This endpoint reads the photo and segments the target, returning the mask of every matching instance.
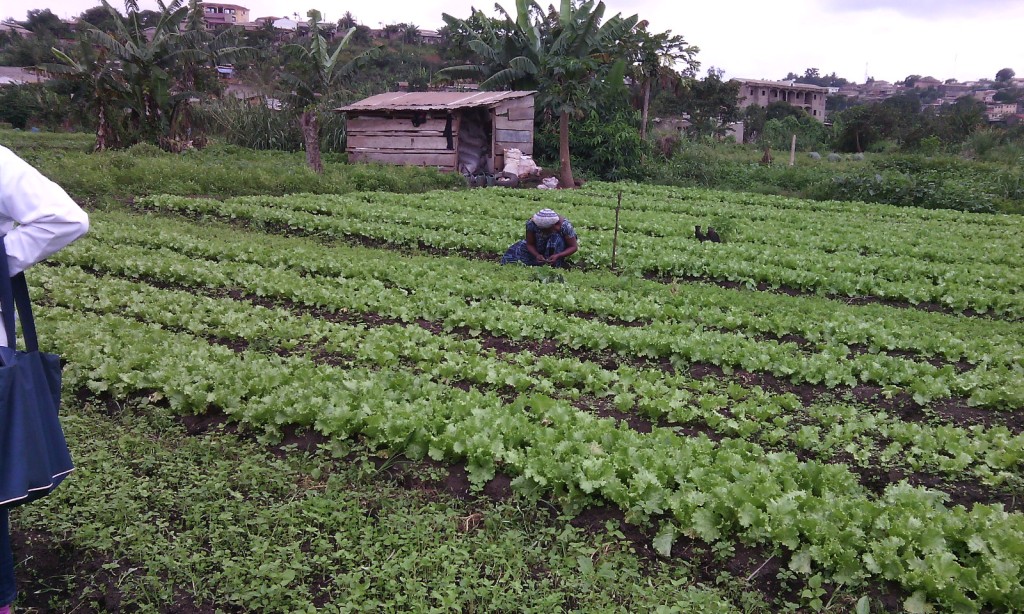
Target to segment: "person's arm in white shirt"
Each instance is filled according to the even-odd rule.
[[[4,239],[10,273],[14,275],[41,261],[86,233],[89,227],[88,216],[63,189],[5,147],[0,146],[0,220],[6,218],[17,223]]]

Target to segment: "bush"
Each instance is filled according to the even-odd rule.
[[[761,153],[754,147],[741,147],[697,145],[689,143],[664,164],[653,165],[651,182],[658,184],[740,190],[757,193],[795,196],[823,200],[852,200],[931,208],[944,208],[964,211],[1024,213],[1024,167],[1018,164],[1004,165],[968,161],[954,156],[929,157],[918,154],[880,154],[867,157],[831,153],[827,164],[812,158],[794,166],[779,164],[768,167],[757,163]]]
[[[287,108],[273,109],[264,104],[254,104],[232,99],[228,99],[211,103],[196,109],[197,122],[207,130],[223,138],[227,143],[254,150],[304,151],[304,143],[296,111]],[[346,148],[347,132],[344,114],[331,111],[339,105],[329,102],[320,105],[317,111],[320,128],[320,147],[323,154],[343,154]]]
[[[572,123],[570,138],[570,149],[574,174],[610,181],[647,179],[651,167],[648,163],[654,152],[652,144],[640,139],[638,130],[639,124],[639,115],[630,110],[616,113],[611,117],[603,119],[595,111],[583,120]],[[535,132],[534,157],[552,166],[557,166],[558,156],[558,144],[557,121],[550,124],[543,124],[541,129]]]
[[[126,149],[126,153],[132,156],[139,157],[158,157],[165,154],[164,151],[155,145],[148,143],[138,143]]]
[[[886,139],[881,139],[874,141],[866,148],[868,152],[875,153],[894,152],[899,150],[899,146],[894,140]]]
[[[124,150],[87,154],[82,144],[91,140],[90,135],[30,135],[14,132],[0,132],[0,142],[10,147],[77,198],[87,200],[110,197],[117,199],[153,194],[207,195],[230,196],[263,194],[276,195],[305,192],[316,193],[344,193],[362,190],[383,190],[410,193],[464,186],[463,178],[457,174],[444,174],[429,168],[372,165],[349,165],[325,160],[325,172],[319,176],[307,167],[303,153],[257,151],[228,144],[215,144],[203,150],[192,150],[179,154],[166,153],[152,145],[140,144]],[[42,146],[48,141],[61,145],[66,141],[76,147],[67,149],[48,149]]]
[[[302,137],[301,132],[292,114],[268,108],[265,104],[251,105],[245,102],[230,99],[209,104],[197,109],[197,114],[213,133],[222,136],[227,143],[247,148],[261,150],[300,151],[302,147]]]
[[[719,184],[720,178],[719,167],[723,165],[713,155],[710,147],[702,145],[690,144],[682,146],[665,164],[657,166],[653,179],[656,183],[668,185],[680,185],[706,187],[713,187]]]
[[[813,189],[813,196],[818,199],[872,202],[904,206],[916,206],[935,209],[951,209],[970,212],[996,212],[995,199],[977,186],[941,179],[931,175],[914,176],[888,171],[881,173],[867,173],[835,176],[831,181],[820,184]]]
[[[766,122],[759,140],[761,146],[769,146],[773,149],[781,151],[789,151],[791,144],[791,140],[794,134],[797,138],[796,146],[798,150],[813,150],[827,145],[828,138],[828,128],[818,121],[805,114],[801,117],[788,116],[783,119],[771,119]]]

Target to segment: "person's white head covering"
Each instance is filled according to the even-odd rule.
[[[533,215],[531,219],[538,228],[545,229],[549,228],[557,224],[561,217],[553,210],[545,208]]]

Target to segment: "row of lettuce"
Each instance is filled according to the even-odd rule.
[[[493,348],[486,351],[477,339],[433,332],[417,324],[379,322],[373,327],[345,320],[329,321],[304,312],[303,306],[285,301],[286,307],[268,308],[232,297],[224,291],[197,287],[172,290],[72,267],[42,270],[38,281],[47,287],[46,304],[101,314],[114,314],[216,340],[224,339],[287,353],[302,351],[330,356],[337,362],[365,367],[390,368],[404,366],[443,382],[461,382],[514,395],[531,391],[581,404],[605,405],[667,424],[700,427],[716,437],[737,437],[757,441],[767,449],[798,451],[826,461],[846,453],[857,466],[896,465],[910,471],[924,470],[958,480],[965,471],[990,486],[1018,486],[1024,461],[1024,435],[1011,433],[1005,426],[971,427],[903,421],[887,412],[830,401],[805,407],[793,394],[779,394],[713,378],[695,379],[686,374],[618,365],[614,369],[591,361],[521,351],[499,355]],[[169,283],[162,277],[145,275],[155,284]]]
[[[939,399],[961,399],[967,404],[1008,411],[1024,405],[1024,375],[1020,323],[991,321],[873,306],[871,316],[858,324],[854,309],[813,326],[833,337],[802,344],[781,339],[786,335],[812,331],[795,324],[810,321],[802,307],[807,298],[789,297],[791,329],[776,327],[777,338],[766,337],[727,316],[707,316],[684,301],[672,301],[678,309],[668,309],[654,297],[644,308],[645,294],[640,290],[582,289],[588,279],[603,275],[586,272],[572,273],[566,291],[538,292],[528,272],[458,259],[414,258],[380,250],[323,246],[310,241],[293,249],[277,248],[265,239],[256,244],[249,238],[204,237],[201,231],[142,230],[141,223],[110,217],[109,230],[98,230],[91,241],[78,244],[60,256],[63,262],[131,274],[148,274],[191,285],[242,286],[254,294],[271,294],[313,306],[325,305],[407,321],[422,319],[437,321],[447,329],[462,328],[517,340],[554,341],[566,348],[672,362],[677,365],[700,363],[767,374],[799,384],[819,385],[833,389],[866,383],[883,388],[887,394],[908,393],[922,406]],[[690,295],[705,287],[710,295],[733,294],[719,299],[736,310],[758,302],[764,294],[685,284]],[[865,325],[903,335],[895,351],[888,351],[874,340],[856,352],[849,346],[860,341]],[[929,361],[937,345],[944,354],[966,359],[965,365]],[[926,317],[939,325],[916,330],[902,322],[904,317]],[[677,319],[656,319],[659,309],[676,313]],[[628,305],[607,317],[611,305]],[[165,249],[165,257],[153,258],[153,250]],[[644,327],[629,325],[649,319]],[[661,284],[633,281],[657,288]]]
[[[514,476],[518,490],[545,493],[572,510],[597,501],[612,501],[637,522],[661,517],[658,544],[670,546],[675,535],[766,545],[789,559],[789,568],[813,581],[857,586],[882,578],[901,583],[915,600],[968,611],[989,607],[1010,607],[1024,598],[1019,555],[1024,545],[1024,517],[996,505],[946,506],[942,493],[899,483],[878,496],[870,495],[846,466],[800,459],[792,452],[771,450],[741,437],[688,437],[666,427],[642,434],[608,418],[600,418],[526,382],[544,369],[528,370],[541,360],[524,357],[525,366],[488,353],[499,388],[458,386],[466,374],[458,358],[479,355],[472,340],[441,338],[431,345],[428,331],[395,324],[377,329],[298,316],[232,299],[197,296],[196,290],[165,290],[119,277],[152,277],[169,285],[218,264],[207,260],[191,268],[169,248],[149,250],[148,260],[168,262],[162,269],[123,271],[108,279],[101,268],[88,272],[68,266],[41,270],[39,324],[43,338],[60,338],[68,362],[67,384],[121,397],[142,392],[166,398],[180,412],[203,412],[213,405],[273,437],[284,424],[305,425],[331,437],[359,436],[412,457],[467,461],[472,479],[481,485],[499,470]],[[275,268],[252,266],[251,276],[220,287],[270,297],[286,275],[274,276]],[[338,313],[345,309],[341,293],[327,293],[328,279],[305,278],[319,302],[305,304]],[[594,365],[563,376],[569,379],[613,377],[629,380],[629,370],[603,371]],[[213,343],[210,336],[243,339],[248,349]],[[710,386],[690,389],[694,399],[717,396]],[[636,377],[622,384],[621,393],[645,390]],[[550,364],[547,386],[558,387],[558,365]],[[213,290],[212,279],[192,278],[193,288]],[[749,393],[734,393],[736,409]],[[589,391],[610,387],[592,380]],[[479,366],[475,377],[488,377],[487,369]],[[510,399],[506,387],[523,390]],[[267,280],[255,288],[257,273]],[[140,262],[130,255],[126,267]],[[375,333],[387,336],[366,342]],[[335,355],[325,360],[320,349]]]
[[[931,212],[936,219],[878,214],[853,222],[851,213],[831,218],[829,213],[813,209],[773,207],[751,195],[727,197],[715,192],[644,194],[654,188],[638,186],[628,197],[645,203],[646,208],[628,209],[619,216],[620,232],[614,232],[616,199],[602,194],[532,196],[511,190],[405,195],[382,193],[233,198],[225,201],[168,196],[142,198],[142,207],[243,220],[253,225],[343,238],[354,236],[395,245],[498,255],[523,232],[523,221],[540,207],[555,207],[579,229],[582,247],[577,260],[587,267],[609,268],[615,248],[615,265],[623,272],[649,276],[697,278],[756,286],[783,287],[821,295],[869,298],[913,304],[929,303],[954,312],[976,312],[1017,319],[1024,316],[1023,279],[1016,264],[1024,254],[1017,238],[1024,229],[1017,218],[1006,216],[977,216],[963,220],[947,219],[952,212]],[[725,243],[701,243],[694,238],[694,227],[715,224],[723,231]]]
[[[67,385],[122,397],[143,393],[184,413],[219,409],[276,440],[285,425],[306,426],[330,437],[356,437],[411,457],[466,462],[473,482],[481,486],[499,471],[511,475],[517,491],[548,496],[572,512],[592,503],[613,502],[633,521],[658,523],[655,547],[667,555],[678,536],[765,546],[808,582],[865,587],[884,579],[899,583],[910,595],[906,607],[966,611],[1009,609],[1024,599],[1024,516],[993,502],[1023,483],[1024,435],[1002,425],[1001,413],[1024,406],[1024,323],[1017,321],[1020,278],[1014,274],[1014,224],[997,217],[856,206],[830,211],[831,204],[643,187],[626,188],[636,215],[622,215],[619,258],[630,276],[608,272],[617,189],[594,183],[582,191],[554,193],[496,190],[402,196],[391,194],[215,200],[157,196],[139,202],[145,209],[203,216],[198,224],[180,218],[96,211],[91,234],[33,272],[43,338],[62,338]],[[456,256],[442,257],[343,245],[351,236],[411,248],[498,253],[522,231],[522,219],[546,205],[564,212],[583,232],[587,269],[563,273],[564,285],[542,286],[535,271]],[[854,402],[850,390],[867,383],[882,396],[907,395],[926,410],[938,399],[992,410],[984,427],[902,418],[881,406]],[[991,496],[972,506],[953,505],[945,492],[898,482],[872,493],[854,469],[893,469],[951,480],[977,480]],[[798,296],[642,277],[687,275],[726,281],[730,265],[746,272],[740,281],[809,290]],[[749,373],[816,388],[816,401],[744,383]],[[904,304],[848,304],[835,298],[845,274],[857,279],[857,293]],[[692,225],[712,222],[725,230],[726,244],[700,244],[692,239]],[[725,377],[691,378],[687,369],[693,364],[718,365]],[[917,293],[950,309],[940,313],[909,308]],[[800,286],[784,276],[811,266],[818,281]],[[651,430],[626,427],[624,414],[652,420]],[[746,227],[722,223],[743,209]],[[906,232],[907,241],[890,240],[894,226]],[[1006,317],[964,317],[959,309]],[[980,239],[993,249],[966,249]]]

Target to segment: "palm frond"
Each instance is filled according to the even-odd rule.
[[[107,49],[116,56],[123,57],[130,55],[128,47],[109,34],[89,24],[85,24],[88,28],[80,31],[87,41]],[[80,26],[86,22],[78,22]]]
[[[461,65],[442,69],[434,73],[432,81],[436,83],[453,81],[463,79],[470,79],[475,80],[484,79],[490,75],[489,71],[484,67],[479,65]]]
[[[528,75],[532,76],[538,74],[538,66],[530,59],[523,56],[519,56],[509,61],[509,68],[517,71],[525,76]]]

